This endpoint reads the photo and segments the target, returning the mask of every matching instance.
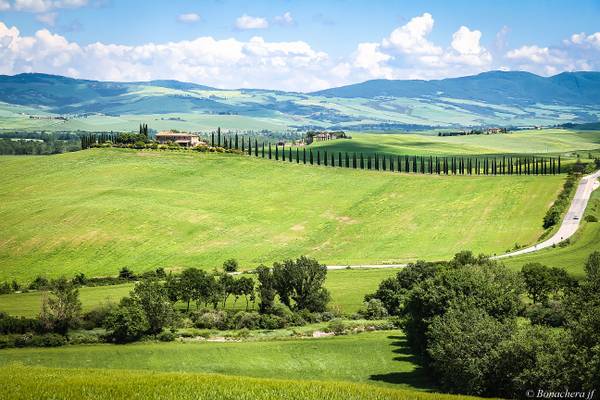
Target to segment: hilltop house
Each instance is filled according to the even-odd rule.
[[[201,143],[198,135],[184,132],[167,131],[163,131],[156,134],[156,141],[161,144],[173,143],[177,143],[183,147],[193,147]]]

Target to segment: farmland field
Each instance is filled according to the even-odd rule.
[[[516,244],[534,243],[542,232],[542,217],[558,193],[564,176],[499,176],[495,177],[465,176],[438,177],[314,167],[229,155],[97,149],[48,157],[2,157],[0,163],[0,279],[30,280],[41,273],[48,276],[71,275],[83,271],[87,276],[112,275],[125,265],[137,272],[162,267],[175,269],[192,266],[210,269],[220,266],[225,259],[236,257],[245,268],[306,254],[328,264],[378,263],[446,259],[463,249],[491,254],[504,252]]]
[[[382,280],[397,273],[398,269],[358,269],[354,270],[333,270],[328,272],[325,285],[329,290],[332,296],[330,304],[331,308],[339,308],[344,314],[350,314],[357,311],[363,304],[365,295],[374,291]],[[118,303],[122,297],[127,296],[133,287],[133,283],[119,285],[92,287],[83,287],[79,289],[80,297],[84,311],[88,310],[105,302]],[[41,292],[29,292],[14,294],[0,295],[0,311],[6,312],[11,315],[34,317],[39,314],[41,305]],[[244,309],[245,305],[243,300],[236,303],[236,309]],[[233,308],[233,300],[231,297],[228,302],[228,308]]]
[[[0,365],[16,363],[49,367],[74,368],[129,369],[171,372],[204,372],[264,378],[278,378],[310,380],[343,380],[417,389],[425,389],[431,386],[426,376],[413,361],[404,338],[398,331],[380,331],[346,336],[316,339],[295,339],[233,342],[157,343],[144,343],[123,346],[100,345],[71,346],[55,349],[8,349],[0,351]],[[360,368],[355,364],[360,359]]]
[[[139,400],[172,398],[182,400],[221,400],[240,399],[269,400],[283,398],[293,400],[359,400],[448,400],[472,399],[476,397],[438,394],[408,390],[377,387],[370,385],[347,382],[297,381],[274,379],[261,379],[210,374],[180,373],[155,373],[143,371],[86,369],[64,369],[12,365],[0,367],[1,398],[31,400],[42,398],[76,399],[87,400]]]
[[[462,155],[514,153],[519,154],[553,154],[571,152],[578,150],[592,150],[600,148],[600,132],[592,131],[576,131],[561,129],[544,129],[513,132],[508,134],[453,136],[443,136],[419,134],[388,134],[356,133],[350,132],[352,140],[333,140],[313,143],[311,147],[332,151],[344,151],[368,154],[379,152],[380,153],[408,155]]]

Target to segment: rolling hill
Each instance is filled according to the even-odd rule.
[[[509,72],[494,71],[472,76],[431,81],[405,80],[377,80],[311,93],[299,93],[252,89],[223,90],[197,84],[166,80],[143,82],[104,82],[33,73],[0,77],[0,121],[4,130],[133,130],[140,121],[146,121],[157,129],[174,128],[192,130],[214,129],[217,125],[227,129],[264,129],[275,130],[321,128],[359,130],[450,128],[487,125],[522,126],[596,122],[600,120],[600,72],[582,72],[564,73],[547,78],[524,72]],[[63,116],[67,119],[51,123],[39,117]]]

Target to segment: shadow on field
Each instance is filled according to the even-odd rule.
[[[401,336],[387,336],[393,341],[389,344],[393,347],[393,353],[397,355],[393,360],[413,364],[414,368],[409,371],[393,372],[385,374],[379,374],[371,375],[369,379],[375,381],[386,382],[386,383],[407,385],[417,389],[432,389],[434,384],[420,364],[419,359],[412,353],[405,337]]]

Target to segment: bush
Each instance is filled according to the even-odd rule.
[[[326,330],[335,334],[336,335],[341,335],[345,334],[347,327],[343,320],[339,319],[335,319],[331,320],[328,325]]]
[[[15,339],[15,347],[58,347],[67,344],[67,339],[63,336],[59,334],[49,333],[51,334],[40,335],[26,334],[17,336]]]
[[[82,318],[83,323],[82,326],[84,329],[89,330],[105,326],[107,318],[115,308],[115,304],[107,303],[96,307],[85,313]]]
[[[78,345],[81,344],[95,344],[100,343],[104,341],[103,335],[96,332],[73,332],[75,333],[70,333],[68,338],[70,344]]]
[[[375,298],[373,298],[368,301],[364,303],[365,308],[359,312],[364,318],[369,319],[381,319],[387,317],[388,313],[382,301]]]
[[[37,276],[30,284],[28,288],[31,290],[45,290],[49,288],[50,284],[49,280],[45,277],[41,276]]]
[[[205,329],[218,329],[223,330],[228,329],[228,316],[226,312],[221,310],[216,310],[212,311],[196,311],[191,314],[191,318],[196,328]]]
[[[163,331],[157,335],[157,339],[162,342],[170,342],[174,341],[176,337],[175,333],[174,333],[170,331]]]
[[[40,320],[36,319],[21,317],[14,317],[0,311],[0,334],[13,334],[36,333],[40,333],[44,331],[42,324]]]
[[[525,312],[525,316],[530,319],[533,324],[541,325],[545,325],[553,327],[559,327],[564,325],[566,317],[565,311],[563,306],[560,302],[552,301],[548,305],[542,304],[534,304],[528,307]]]
[[[248,312],[240,311],[234,315],[233,320],[233,324],[236,329],[249,329],[251,330],[259,328],[261,323],[261,317],[258,313],[254,312]]]
[[[227,259],[223,264],[223,270],[226,272],[235,272],[237,271],[239,266],[237,260],[233,259]]]
[[[587,216],[583,219],[587,222],[598,222],[598,218],[594,215],[590,215],[592,214],[588,215],[585,215]]]
[[[124,343],[137,340],[142,337],[145,332],[149,330],[150,326],[143,309],[135,302],[128,298],[123,298],[119,306],[114,309],[106,319],[106,327],[110,332],[110,338],[117,343]]]
[[[263,314],[260,321],[260,328],[269,330],[285,328],[286,324],[285,320],[277,315]]]

